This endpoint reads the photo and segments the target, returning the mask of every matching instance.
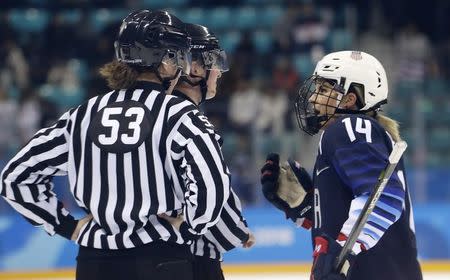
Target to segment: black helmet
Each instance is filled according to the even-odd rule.
[[[182,80],[192,86],[200,86],[202,96],[200,102],[203,102],[206,98],[208,90],[207,83],[210,74],[210,70],[215,69],[224,72],[228,71],[229,69],[228,63],[225,51],[220,48],[218,39],[207,27],[200,25],[187,23],[185,28],[187,33],[191,39],[191,50],[192,60],[200,62],[206,70],[206,77],[201,77],[191,74],[189,76],[202,79],[196,83],[190,80],[185,76],[180,77]]]
[[[138,67],[147,67],[155,71],[157,70],[164,58],[169,58],[174,60],[178,67],[182,69],[184,73],[189,73],[190,56],[189,52],[190,46],[190,39],[186,32],[184,23],[176,17],[164,11],[158,11],[141,10],[130,13],[123,21],[115,44],[116,58],[120,61]]]
[[[187,33],[191,39],[191,52],[193,60],[200,60],[203,64],[207,70],[216,69],[225,72],[229,70],[228,63],[225,51],[220,48],[219,41],[217,37],[206,27],[201,25],[187,23],[185,28]]]

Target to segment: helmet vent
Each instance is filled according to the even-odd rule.
[[[371,93],[373,92],[368,92],[371,96],[375,97],[375,94]]]
[[[340,60],[340,58],[333,58],[333,60]]]
[[[336,69],[331,69],[332,65],[325,65],[322,69],[322,71],[327,71],[332,72]]]

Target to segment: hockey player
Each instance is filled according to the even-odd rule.
[[[242,215],[240,200],[231,188],[230,195],[221,213],[218,223],[207,231],[207,233],[198,239],[194,240],[191,246],[191,250],[194,255],[194,279],[199,280],[217,280],[224,279],[223,273],[221,267],[222,255],[223,253],[239,246],[250,247],[255,243],[254,237],[250,231],[245,220]],[[203,26],[195,24],[186,24],[186,31],[191,38],[191,48],[192,62],[190,75],[181,77],[172,94],[189,101],[197,106],[207,99],[215,98],[216,92],[217,80],[221,77],[222,73],[228,71],[228,65],[225,52],[221,49],[217,37],[207,28]],[[221,138],[215,131],[213,126],[209,122],[206,116],[199,113],[199,118],[208,123],[209,130],[213,133],[214,137],[221,143]],[[174,224],[181,222],[182,216],[172,220],[171,218],[165,217]],[[184,183],[180,177],[180,184]],[[212,185],[207,188],[216,188]]]
[[[306,80],[299,92],[295,105],[300,128],[311,136],[322,130],[314,171],[312,184],[306,171],[292,161],[280,168],[278,155],[270,154],[263,168],[261,178],[265,197],[276,206],[284,211],[289,218],[304,226],[312,225],[312,239],[314,247],[314,259],[311,278],[315,280],[328,279],[376,279],[417,280],[422,279],[420,267],[418,262],[411,203],[405,175],[403,160],[400,161],[363,229],[342,271],[334,271],[334,263],[344,243],[387,162],[394,143],[400,140],[397,122],[381,114],[380,107],[387,102],[388,92],[388,82],[384,68],[378,60],[367,53],[356,51],[342,51],[326,55],[317,65],[313,76]]]

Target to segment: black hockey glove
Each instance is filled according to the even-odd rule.
[[[326,235],[322,235],[314,238],[315,248],[313,254],[313,265],[311,275],[311,280],[344,280],[346,279],[354,259],[354,256],[350,254],[343,267],[340,273],[334,270],[334,264],[339,254],[343,247],[335,240]]]
[[[279,155],[272,153],[267,156],[265,164],[261,169],[261,177],[262,191],[265,198],[277,208],[285,212],[290,206],[284,201],[279,198],[277,194],[279,173],[280,169],[279,164]]]
[[[278,154],[271,153],[267,157],[265,165],[261,168],[261,180],[263,193],[266,199],[279,209],[285,212],[286,216],[298,224],[308,229],[311,227],[312,215],[313,210],[312,208],[313,200],[312,189],[313,191],[312,181],[307,171],[296,162],[290,159],[286,164],[280,167]]]

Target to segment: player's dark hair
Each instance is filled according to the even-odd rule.
[[[127,88],[131,86],[136,80],[139,75],[140,74],[138,70],[122,62],[115,60],[108,63],[103,66],[99,69],[99,74],[106,80],[108,85],[111,89],[116,90]]]

